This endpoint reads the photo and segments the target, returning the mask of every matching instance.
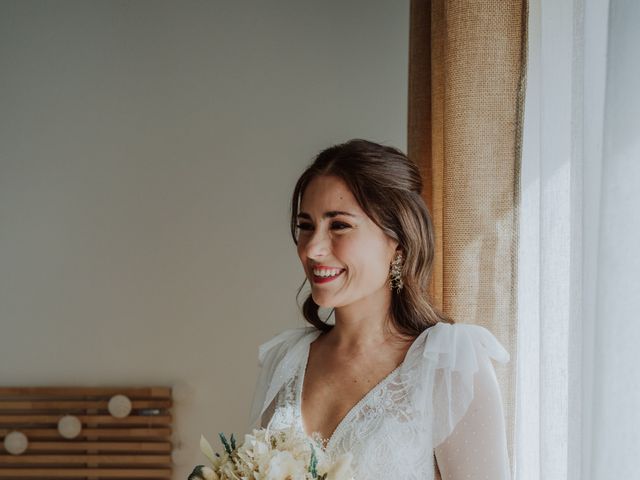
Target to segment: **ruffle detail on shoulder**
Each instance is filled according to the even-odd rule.
[[[256,386],[250,414],[250,423],[252,427],[256,426],[262,414],[270,404],[284,384],[295,374],[304,354],[306,346],[312,342],[321,332],[314,327],[300,327],[285,330],[258,347],[258,360],[261,367]]]
[[[296,343],[299,339],[316,330],[314,327],[299,327],[297,328],[287,329],[269,340],[258,347],[258,355],[259,365],[263,368],[268,358],[273,359],[282,356],[277,353],[286,353],[286,349],[289,348]],[[284,347],[284,352],[282,351]]]
[[[438,323],[426,331],[422,351],[422,366],[426,368],[427,384],[431,386],[432,392],[424,391],[422,397],[433,416],[432,430],[433,446],[437,446],[448,437],[466,412],[474,397],[474,377],[480,368],[480,362],[489,362],[490,358],[502,363],[509,362],[510,355],[488,329],[477,325]]]
[[[453,370],[465,370],[475,363],[475,357],[472,353],[477,353],[478,346],[481,352],[501,363],[507,363],[510,359],[510,355],[490,331],[480,325],[439,323],[429,329],[424,350],[423,356],[431,358],[437,361],[437,368],[449,368]],[[477,371],[477,363],[473,371]]]

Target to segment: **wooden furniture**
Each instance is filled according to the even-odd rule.
[[[0,479],[37,478],[41,480],[58,478],[89,479],[111,479],[115,478],[144,479],[170,479],[172,473],[171,446],[172,417],[170,412],[172,404],[171,389],[167,387],[118,388],[70,387],[0,387]],[[4,447],[4,439],[11,431],[20,431],[28,437],[27,451],[19,455],[10,454]],[[82,429],[78,436],[72,439],[63,439],[58,430],[58,420],[67,415],[73,415],[81,421]],[[124,418],[116,418],[110,414],[108,408],[109,400],[116,395],[124,395],[131,400],[132,412]]]

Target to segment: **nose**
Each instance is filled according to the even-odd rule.
[[[308,239],[303,248],[306,256],[311,259],[317,259],[325,257],[330,253],[330,240],[327,234],[320,229],[317,229]]]

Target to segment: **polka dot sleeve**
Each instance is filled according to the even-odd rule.
[[[435,449],[436,459],[443,480],[510,480],[510,470],[506,442],[505,426],[501,396],[493,365],[487,355],[477,355],[478,369],[474,376],[473,385],[473,398],[466,411],[453,430]]]

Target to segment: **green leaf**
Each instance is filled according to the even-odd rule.
[[[223,433],[219,433],[219,434],[221,441],[223,444],[226,452],[230,455],[232,454],[232,449]]]
[[[315,453],[315,450],[312,444],[310,444],[311,450],[311,456],[309,468],[309,471],[312,476],[315,480],[318,476],[317,467],[318,461],[317,457]]]

